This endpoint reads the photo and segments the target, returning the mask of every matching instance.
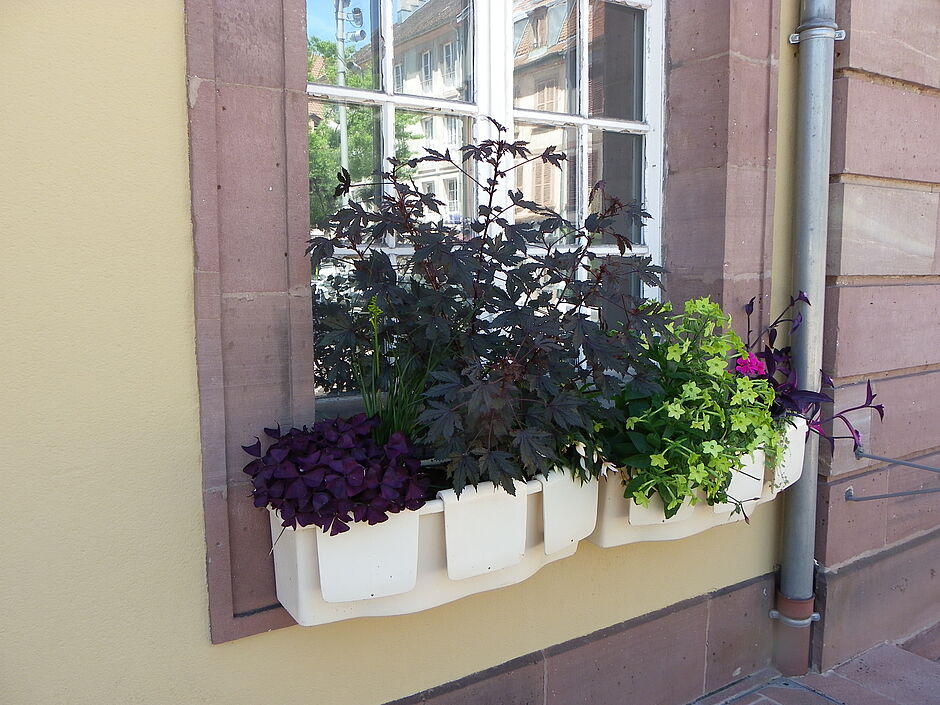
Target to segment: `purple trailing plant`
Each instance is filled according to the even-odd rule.
[[[833,446],[836,439],[852,439],[856,451],[863,445],[861,435],[846,415],[852,412],[867,408],[875,410],[883,421],[884,415],[884,405],[873,403],[876,396],[869,380],[864,403],[844,409],[824,418],[821,413],[823,405],[833,403],[832,397],[824,393],[801,388],[797,373],[793,368],[791,346],[776,347],[779,327],[788,326],[790,335],[802,325],[803,317],[796,307],[801,304],[812,305],[806,293],[801,291],[774,320],[755,335],[751,321],[756,297],[752,298],[744,307],[747,318],[747,332],[746,347],[749,357],[740,359],[736,366],[736,371],[748,377],[766,379],[774,389],[775,400],[771,410],[775,418],[785,420],[799,417],[806,420],[809,429],[828,441]],[[826,429],[837,421],[843,425],[849,435],[836,435]],[[823,387],[833,388],[833,382],[829,376],[822,372]]]
[[[274,441],[263,454],[261,439],[242,449],[255,458],[243,469],[251,478],[255,507],[268,507],[279,512],[284,527],[316,525],[333,536],[348,530],[351,522],[366,522],[371,525],[386,521],[391,513],[419,509],[425,502],[430,479],[423,473],[414,448],[402,432],[392,433],[384,445],[378,444],[371,435],[379,420],[360,414],[347,419],[337,418],[315,422],[312,427],[293,428],[282,434],[280,427],[264,429]]]

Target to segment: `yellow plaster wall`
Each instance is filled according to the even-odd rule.
[[[771,311],[774,316],[785,307],[791,294],[792,278],[792,217],[795,198],[795,183],[793,175],[795,154],[798,66],[798,46],[788,44],[788,37],[799,25],[799,0],[780,0],[780,35],[778,39],[778,88],[774,230],[772,265],[772,282]]]
[[[0,223],[2,300],[0,366],[3,490],[0,494],[0,700],[6,704],[206,703],[337,702],[353,705],[385,702],[771,569],[777,529],[777,502],[760,510],[750,528],[740,523],[685,540],[602,551],[584,543],[575,557],[549,566],[522,585],[473,597],[422,614],[283,630],[217,646],[209,645],[200,487],[198,407],[193,337],[192,243],[189,204],[182,1],[112,0],[81,3],[29,0],[0,2]]]

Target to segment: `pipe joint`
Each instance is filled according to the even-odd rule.
[[[834,16],[822,15],[819,15],[806,18],[805,17],[795,32],[799,33],[814,28],[829,28],[833,30],[838,29]]]

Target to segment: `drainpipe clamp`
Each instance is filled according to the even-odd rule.
[[[804,619],[794,619],[781,614],[776,608],[769,611],[769,617],[779,621],[788,626],[796,628],[801,628],[808,627],[812,623],[820,620],[820,613],[814,612],[808,617]]]
[[[810,38],[809,32],[814,32],[819,33],[820,31],[826,35],[832,32],[832,38],[836,41],[841,41],[846,39],[846,31],[841,29],[837,30],[833,30],[828,27],[813,27],[803,31],[808,34],[807,38]],[[800,43],[802,33],[798,32],[789,35],[788,40],[788,44],[796,45]]]

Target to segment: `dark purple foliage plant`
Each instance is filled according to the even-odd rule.
[[[347,419],[337,418],[315,422],[312,427],[294,428],[282,433],[280,427],[264,430],[274,441],[263,453],[260,439],[242,449],[255,458],[243,469],[251,478],[255,507],[268,507],[279,512],[283,526],[292,528],[314,525],[333,535],[348,531],[351,522],[366,522],[371,525],[386,521],[389,514],[418,509],[425,503],[429,480],[422,470],[414,448],[402,432],[392,433],[384,445],[378,444],[371,435],[379,420],[360,414]]]
[[[771,410],[775,418],[782,420],[805,419],[809,429],[828,441],[832,445],[838,439],[851,439],[857,451],[862,445],[861,435],[846,414],[866,408],[874,409],[882,420],[884,416],[884,405],[873,403],[876,395],[868,381],[864,403],[834,413],[826,417],[822,415],[823,405],[834,403],[832,397],[825,393],[801,388],[797,373],[793,368],[792,351],[789,345],[781,347],[776,346],[779,330],[787,326],[791,334],[801,326],[803,318],[797,307],[801,305],[811,305],[806,293],[801,291],[773,321],[755,334],[751,321],[756,297],[751,299],[744,308],[748,323],[746,347],[749,357],[738,362],[737,371],[750,377],[766,379],[774,389],[775,400]],[[829,430],[838,421],[849,435],[837,435]],[[833,388],[832,379],[823,373],[823,385],[829,388]]]
[[[515,484],[558,467],[573,467],[562,456],[576,443],[590,436],[597,415],[613,412],[599,404],[629,377],[635,385],[649,385],[654,372],[641,345],[641,336],[665,325],[662,305],[641,300],[637,282],[658,287],[661,270],[646,256],[631,254],[629,238],[619,231],[624,223],[638,229],[648,215],[639,203],[624,203],[596,184],[588,198],[598,209],[577,223],[509,188],[518,168],[534,162],[560,169],[567,157],[552,147],[533,154],[525,141],[509,142],[506,128],[493,121],[498,138],[462,147],[459,153],[428,151],[426,156],[405,161],[393,159],[377,184],[355,186],[342,171],[336,194],[353,196],[307,244],[313,267],[322,281],[315,291],[316,385],[331,392],[359,392],[386,405],[374,411],[390,424],[392,407],[402,410],[402,428],[440,462],[455,490],[490,480],[514,494]],[[439,214],[443,203],[414,184],[413,173],[418,164],[441,165],[460,174],[479,191],[480,203],[461,223],[453,223]],[[390,241],[413,254],[392,260],[384,249]],[[616,254],[595,254],[593,244],[615,244]],[[381,186],[381,198],[357,202],[356,194],[373,193]]]

